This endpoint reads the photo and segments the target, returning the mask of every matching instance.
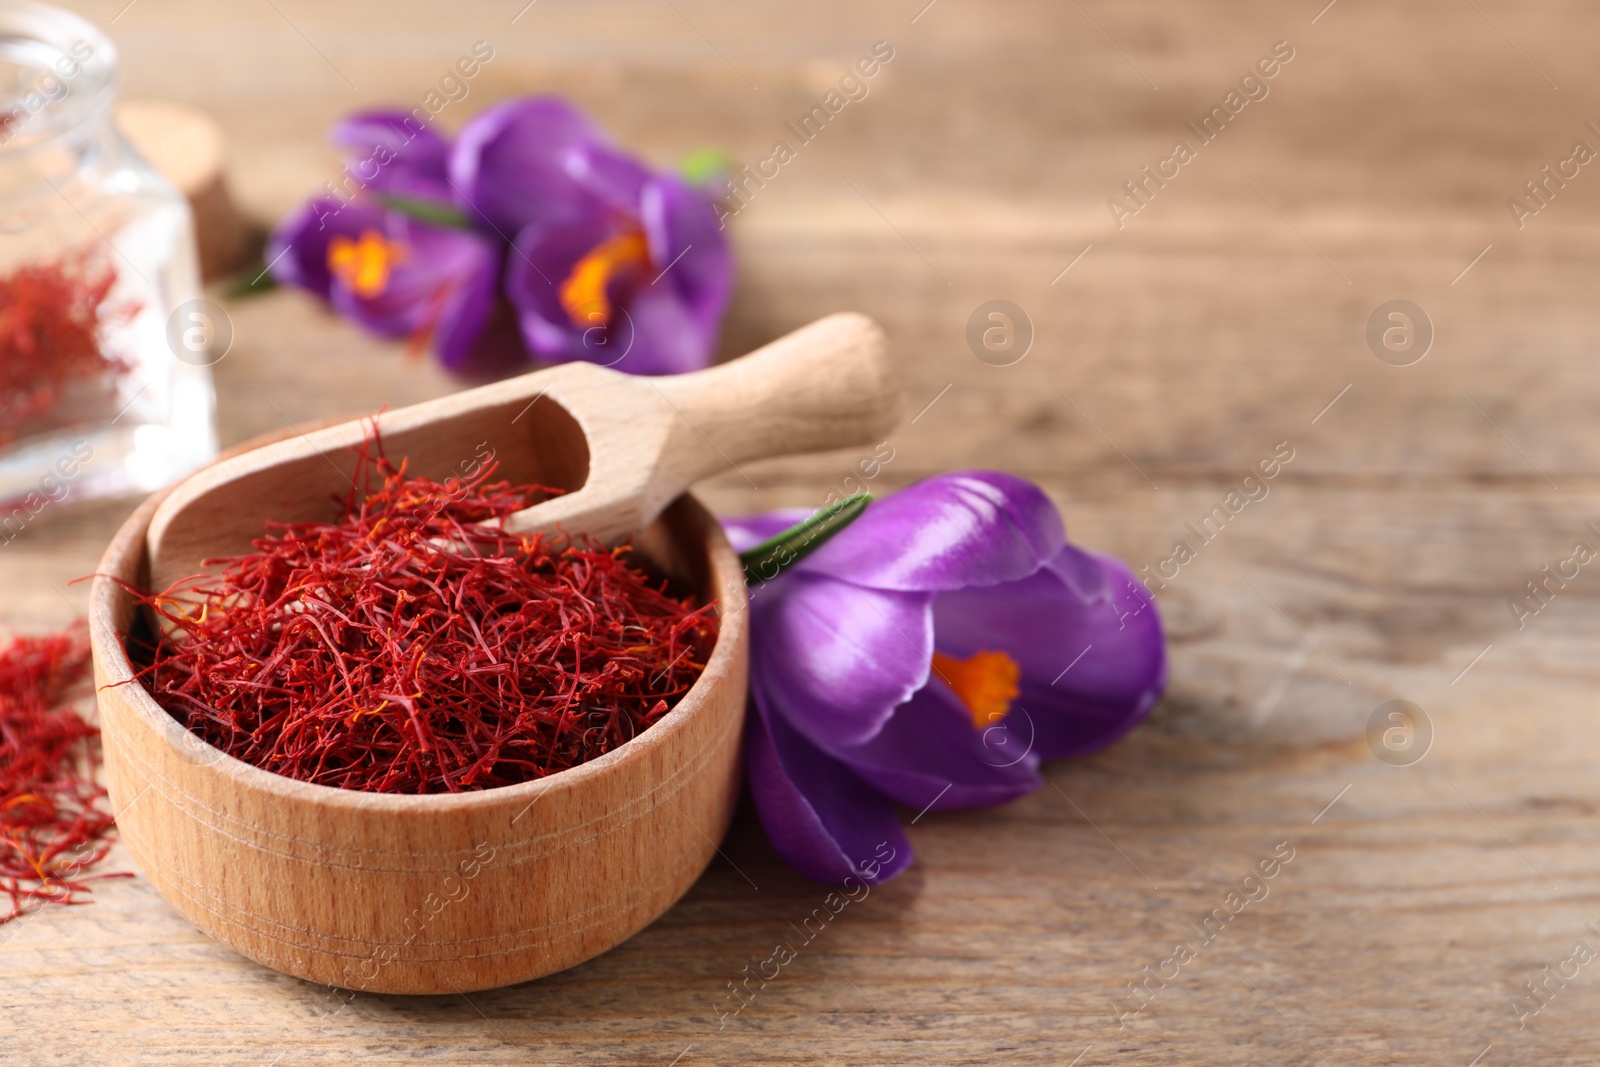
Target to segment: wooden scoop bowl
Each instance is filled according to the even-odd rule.
[[[569,493],[510,516],[504,525],[510,532],[593,537],[609,544],[647,527],[673,499],[709,475],[764,458],[875,443],[896,421],[898,397],[887,365],[883,332],[866,316],[843,312],[818,320],[736,361],[691,374],[656,378],[631,376],[586,363],[572,363],[387,413],[377,419],[387,454],[412,458],[411,471],[441,478],[459,473],[489,447],[508,469],[535,469],[540,483]],[[355,421],[300,435],[215,463],[179,484],[155,512],[147,535],[151,588],[161,592],[180,579],[206,572],[202,560],[246,552],[268,519],[295,522],[329,518],[331,498],[350,492],[355,449],[370,430],[367,422]],[[416,460],[419,455],[456,457],[461,463],[437,471]]]
[[[739,361],[676,379],[634,380],[587,365],[563,367],[380,416],[386,451],[419,472],[443,478],[492,448],[506,478],[570,488],[560,521],[609,538],[635,527],[634,544],[655,566],[720,609],[719,635],[700,679],[662,721],[602,757],[536,781],[470,793],[403,796],[345,790],[291,780],[227,756],[185,729],[134,678],[126,636],[145,621],[121,582],[161,588],[156,559],[181,578],[205,553],[243,551],[267,519],[332,519],[352,465],[342,447],[361,440],[362,424],[334,427],[239,454],[148,500],[126,523],[106,552],[92,591],[90,621],[108,785],[120,832],[143,873],[169,903],[203,930],[252,959],[303,979],[349,989],[390,993],[457,993],[526,981],[576,964],[611,948],[653,921],[693,884],[715,853],[737,803],[748,664],[747,594],[741,565],[714,518],[680,490],[699,476],[765,455],[871,442],[891,424],[893,401],[876,328],[860,316],[834,316]],[[534,527],[548,520],[542,505],[527,514]]]

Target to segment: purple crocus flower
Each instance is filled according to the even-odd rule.
[[[517,332],[532,355],[555,362],[583,359],[638,374],[683,373],[709,364],[733,282],[732,258],[707,192],[672,175],[656,172],[611,145],[600,130],[568,103],[553,97],[528,97],[504,102],[473,118],[451,144],[409,113],[382,109],[356,114],[332,129],[331,141],[347,153],[342,190],[333,187],[280,223],[268,243],[267,254],[276,280],[310,289],[373,331],[389,336],[434,337],[443,363],[464,371],[475,351],[495,348],[485,337],[502,291],[515,313]]]
[[[860,518],[763,587],[752,598],[752,709],[747,732],[748,775],[756,807],[770,839],[791,867],[817,881],[839,883],[849,874],[879,882],[900,872],[912,857],[895,808],[943,810],[1005,803],[1040,786],[1039,761],[1090,753],[1121,737],[1149,711],[1166,683],[1165,647],[1154,601],[1121,562],[1068,545],[1058,512],[1038,486],[1010,474],[978,471],[935,476],[872,504]],[[790,526],[799,512],[724,521],[736,549],[744,550]]]
[[[480,113],[461,130],[448,155],[448,181],[463,213],[511,242],[504,289],[515,309],[524,341],[535,355],[553,361],[588,360],[638,374],[680,373],[709,364],[732,284],[732,259],[707,193],[673,176],[655,171],[612,146],[598,128],[566,101],[548,96],[511,100]]]
[[[328,139],[349,156],[345,173],[367,190],[386,194],[411,197],[450,206],[453,202],[447,172],[448,143],[430,127],[421,125],[411,113],[387,108],[353,114],[333,127]]]
[[[406,197],[452,210],[445,170],[445,144],[429,128],[416,132],[416,122],[403,113],[371,112],[354,116],[333,129],[331,140],[353,154],[346,171],[360,182],[364,195],[348,199],[316,197],[280,223],[269,239],[265,255],[278,282],[302,286],[329,301],[336,311],[385,336],[420,339],[431,335],[444,365],[462,369],[484,331],[495,303],[502,253],[500,241],[470,230],[433,223],[383,206],[382,196]]]

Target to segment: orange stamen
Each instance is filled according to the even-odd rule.
[[[380,295],[388,285],[392,266],[408,259],[408,247],[398,242],[389,241],[376,230],[365,230],[356,241],[342,235],[333,236],[329,244],[327,254],[327,267],[344,285],[364,299]]]
[[[650,265],[648,246],[643,232],[635,228],[601,242],[581,258],[560,286],[559,297],[562,306],[574,326],[609,325],[613,312],[607,290],[612,279],[622,273],[640,271]]]
[[[984,650],[964,659],[959,659],[937,651],[933,654],[933,669],[954,693],[967,710],[976,729],[984,729],[1005,717],[1013,700],[1019,695],[1020,666],[1004,652]]]

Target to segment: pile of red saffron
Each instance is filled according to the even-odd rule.
[[[533,780],[601,756],[661,719],[698,678],[717,635],[714,615],[634,563],[631,550],[555,544],[504,533],[495,522],[554,493],[542,487],[491,481],[493,461],[468,478],[414,478],[365,445],[359,450],[357,476],[337,522],[271,525],[250,554],[221,561],[220,577],[190,580],[159,595],[140,595],[172,628],[152,650],[140,677],[164,709],[213,746],[256,766],[303,781],[365,791],[419,794],[485,789]]]
[[[113,311],[107,307],[107,297],[116,279],[113,269],[97,265],[89,254],[76,254],[55,263],[27,265],[0,277],[0,444],[20,435],[24,427],[48,415],[61,400],[64,390],[72,383],[106,381],[108,394],[112,380],[129,369],[128,363],[102,349],[104,328],[131,319],[131,310]]]
[[[74,903],[75,895],[89,891],[88,881],[127,874],[84,876],[83,871],[103,858],[110,847],[113,817],[99,805],[107,793],[93,781],[98,757],[98,731],[61,698],[86,676],[89,652],[85,629],[80,625],[61,633],[36,637],[16,636],[0,652],[0,893],[10,898],[10,912],[0,912],[1,924],[47,902]]]

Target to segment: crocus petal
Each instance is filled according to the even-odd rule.
[[[269,238],[266,251],[273,275],[280,283],[301,286],[328,300],[338,312],[385,336],[400,337],[431,329],[443,364],[453,368],[461,366],[482,334],[497,294],[500,251],[493,241],[473,232],[435,226],[391,212],[371,203],[316,199],[286,218]],[[403,248],[403,258],[392,264],[382,291],[370,296],[359,295],[334,276],[328,266],[328,248],[335,237],[357,240],[372,231]]]
[[[833,575],[876,589],[940,591],[992,585],[1027,577],[1060,552],[1066,537],[1058,512],[1044,492],[1027,480],[1003,472],[976,471],[946,474],[927,479],[873,503],[849,528],[848,535],[835,537],[795,566],[797,571]]]
[[[933,649],[931,594],[876,590],[827,577],[797,574],[779,579],[752,602],[752,654],[758,656],[772,715],[780,715],[822,749],[833,752],[862,744],[878,732],[896,708],[926,683]]]
[[[579,223],[553,229],[541,224],[529,225],[517,234],[506,260],[505,294],[515,310],[525,342],[535,355],[552,363],[583,360],[609,366],[622,361],[634,342],[634,325],[624,306],[614,310],[610,324],[575,324],[561,301],[560,286],[583,256],[618,232],[616,220],[599,215]],[[608,288],[608,294],[615,300],[616,292]]]
[[[598,128],[567,102],[551,97],[535,97],[498,104],[467,123],[449,152],[448,173],[458,201],[470,217],[514,240],[514,255],[508,260],[506,295],[514,306],[525,342],[536,355],[550,361],[587,360],[635,374],[680,373],[709,364],[734,280],[731,255],[707,194],[668,175],[655,174],[637,159],[609,145]],[[561,301],[561,286],[582,259],[609,238],[643,231],[650,261],[620,272],[606,284],[612,309],[607,322],[575,323]]]
[[[278,283],[304,288],[326,299],[329,295],[332,278],[327,265],[327,246],[335,234],[353,236],[359,233],[363,224],[380,229],[384,223],[381,210],[369,205],[342,205],[339,201],[327,198],[315,198],[281,220],[269,236],[264,251],[272,275]]]
[[[448,203],[452,198],[446,175],[447,145],[434,129],[422,123],[414,114],[391,109],[379,109],[355,113],[334,126],[330,132],[330,140],[352,158],[345,169],[365,186],[377,191],[439,200]]]
[[[892,803],[860,780],[842,764],[815,748],[778,717],[763,713],[760,693],[754,695],[755,712],[749,716],[746,733],[748,777],[755,806],[768,838],[786,862],[802,875],[820,882],[839,884],[849,875],[874,884],[896,876],[910,861],[913,855]],[[893,849],[886,858],[883,849]]]
[[[598,217],[579,224],[553,229],[541,224],[530,225],[517,232],[506,260],[505,294],[517,312],[528,343],[537,356],[556,361],[585,358],[581,342],[582,331],[577,331],[560,299],[560,286],[583,255],[615,233],[613,225]]]
[[[459,280],[459,285],[446,300],[436,328],[434,345],[441,364],[452,371],[466,368],[474,350],[488,325],[498,294],[500,250],[489,245],[487,259],[477,258],[474,266],[466,269]]]
[[[592,141],[573,145],[562,152],[559,161],[563,171],[574,183],[608,206],[631,216],[637,214],[643,190],[651,178],[650,170],[633,156],[600,142]]]
[[[685,301],[670,279],[676,268],[664,277],[650,276],[625,285],[619,282],[607,291],[615,306],[609,324],[581,325],[573,323],[560,298],[560,287],[582,257],[617,233],[617,219],[602,214],[582,223],[555,229],[533,224],[519,232],[507,260],[506,295],[516,310],[527,346],[539,357],[554,362],[585,360],[640,375],[684,373],[708,364],[721,311],[720,305],[710,320]]]
[[[1033,753],[1043,760],[1082,755],[1113,742],[1140,721],[1159,697],[1166,680],[1166,656],[1159,618],[1152,598],[1119,561],[1067,545],[1034,576],[999,586],[948,591],[938,595],[932,607],[939,650],[960,659],[982,650],[1004,651],[1021,667],[1021,694],[1003,724],[1020,738],[1033,737]]]
[[[640,288],[619,312],[622,322],[614,323],[612,343],[621,345],[621,355],[613,360],[600,360],[618,370],[637,375],[680,374],[703,368],[710,362],[710,342],[704,324],[666,287],[645,286]]]
[[[605,202],[574,181],[566,170],[565,153],[587,143],[605,141],[602,132],[571,104],[551,95],[509,100],[485,110],[466,123],[452,145],[446,169],[462,210],[509,237],[532,224],[552,230],[581,222],[603,213]]]
[[[650,283],[650,290],[664,289],[682,309],[696,349],[692,360],[693,366],[707,366],[715,349],[719,326],[732,294],[734,269],[731,252],[706,192],[674,178],[660,177],[644,186],[639,203],[640,218],[654,262],[661,271]]]
[[[314,208],[296,229],[274,236],[274,242],[292,239],[292,247],[274,269],[281,280],[298,281],[301,275],[317,280],[336,311],[385,336],[408,336],[423,330],[433,330],[442,359],[448,367],[460,363],[482,333],[495,297],[499,271],[499,250],[493,242],[473,232],[435,226],[358,202],[323,218],[325,226],[317,228]],[[355,240],[374,231],[400,249],[400,259],[392,263],[380,292],[361,295],[330,274],[327,264],[328,245],[335,235]]]
[[[969,712],[936,678],[899,708],[874,738],[838,754],[861,778],[899,802],[919,810],[945,810],[1001,804],[1031,792],[1042,784],[1037,768],[1038,758],[1026,750],[1023,738],[1010,738],[1011,727],[997,723],[982,729],[975,728]]]

